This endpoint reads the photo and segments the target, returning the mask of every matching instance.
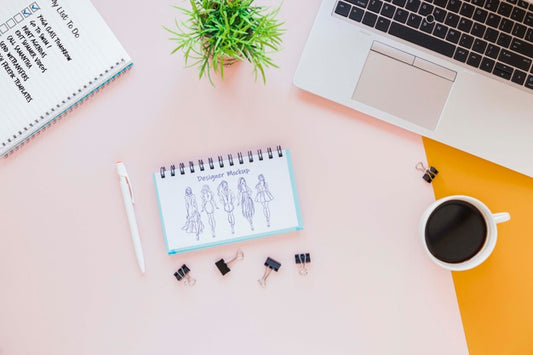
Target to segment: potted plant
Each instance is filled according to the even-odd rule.
[[[265,67],[278,67],[272,62],[271,54],[280,50],[281,41],[282,23],[276,19],[280,7],[271,11],[263,6],[255,6],[252,0],[189,0],[192,9],[187,9],[177,6],[173,6],[182,12],[184,19],[180,22],[175,19],[176,30],[163,27],[174,35],[170,40],[175,41],[177,45],[172,54],[182,50],[187,67],[195,66],[199,67],[199,77],[207,76],[212,84],[211,72],[224,78],[224,67],[245,60],[252,63],[255,77],[259,74],[265,83]]]

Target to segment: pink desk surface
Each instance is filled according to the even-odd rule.
[[[244,62],[228,71],[226,81],[212,88],[206,80],[198,82],[196,69],[184,69],[181,56],[169,56],[172,46],[160,25],[171,25],[176,14],[168,2],[93,1],[135,62],[133,70],[8,160],[0,161],[0,355],[191,354],[466,354],[467,350],[451,274],[434,266],[424,253],[417,235],[418,216],[434,198],[431,187],[423,182],[413,165],[425,158],[421,138],[294,88],[291,80],[320,1],[304,0],[284,1],[280,15],[286,22],[283,51],[274,58],[281,68],[267,71],[268,84],[254,83],[250,66]],[[237,244],[174,256],[166,256],[151,173],[164,164],[277,144],[291,149],[305,229],[299,232],[242,243],[246,258],[222,279],[213,263],[236,252]],[[144,277],[138,271],[114,165],[117,159],[125,161],[135,188],[136,208],[147,268]],[[257,285],[267,255],[283,262],[279,273],[271,275],[266,290]],[[313,263],[308,277],[298,276],[293,253],[310,251]],[[196,287],[188,288],[176,281],[172,274],[184,262],[198,281]]]

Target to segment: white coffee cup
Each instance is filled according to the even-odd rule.
[[[487,259],[491,254],[495,247],[497,239],[497,224],[510,220],[510,214],[506,212],[498,213],[492,213],[486,205],[477,199],[469,196],[461,195],[453,195],[438,200],[431,204],[422,215],[419,225],[419,233],[421,237],[424,248],[428,256],[438,265],[449,270],[455,271],[459,271],[471,269],[479,265]],[[426,243],[426,225],[429,218],[437,207],[450,200],[461,200],[471,204],[481,213],[485,221],[487,229],[485,241],[482,247],[474,256],[467,260],[457,263],[449,263],[436,258],[430,251]]]

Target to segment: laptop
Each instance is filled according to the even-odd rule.
[[[424,136],[444,143],[529,176],[533,176],[533,4],[523,0],[323,0],[301,57],[294,79],[295,86]]]

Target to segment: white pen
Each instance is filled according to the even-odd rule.
[[[129,224],[134,248],[139,266],[142,273],[146,272],[145,271],[145,266],[140,238],[137,224],[134,210],[133,206],[134,202],[133,192],[132,188],[131,181],[128,176],[125,166],[121,161],[117,161],[116,164],[117,172],[120,178],[120,184],[124,202]]]

